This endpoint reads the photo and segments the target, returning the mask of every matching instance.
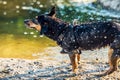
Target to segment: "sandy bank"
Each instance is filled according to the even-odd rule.
[[[48,57],[44,57],[39,59],[33,60],[19,59],[1,58],[0,59],[0,80],[50,80],[48,79],[57,80],[63,80],[63,79],[67,80],[71,80],[75,79],[80,80],[120,80],[120,69],[119,69],[115,72],[112,74],[108,76],[102,77],[98,77],[94,75],[102,73],[109,68],[107,61],[107,49],[108,48],[99,50],[91,51],[83,51],[83,54],[81,56],[81,62],[79,66],[79,73],[76,75],[73,74],[71,70],[71,67],[68,56],[65,54],[60,54],[58,53],[60,49],[59,47],[50,47],[45,50],[45,54],[47,51],[50,55]]]

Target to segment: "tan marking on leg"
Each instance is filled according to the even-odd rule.
[[[108,58],[110,59],[111,56],[114,50],[111,48],[108,50]]]
[[[78,64],[80,64],[80,54],[78,54],[77,57],[78,60]]]
[[[69,54],[70,60],[72,65],[72,69],[74,73],[77,73],[78,71],[78,62],[77,55],[79,54]]]
[[[109,70],[106,71],[103,75],[103,76],[108,75],[112,73],[117,70],[117,64],[118,58],[115,54],[113,49],[111,47],[108,52],[109,59],[109,63],[110,67]]]
[[[110,68],[114,68],[115,71],[117,68],[117,63],[118,57],[112,53],[115,51],[112,49],[111,48],[109,55],[109,62]]]

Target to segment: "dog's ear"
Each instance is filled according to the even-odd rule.
[[[57,7],[53,6],[48,15],[54,18],[56,15],[56,8]]]

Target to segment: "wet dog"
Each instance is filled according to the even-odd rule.
[[[108,75],[112,73],[117,70],[117,62],[120,57],[120,24],[116,22],[109,21],[103,22],[97,22],[86,24],[75,25],[71,25],[56,17],[56,12],[55,7],[53,7],[50,12],[51,13],[46,14],[42,14],[38,16],[34,19],[28,19],[23,22],[30,28],[33,28],[41,32],[39,33],[42,34],[43,34],[48,37],[52,39],[57,42],[57,44],[61,46],[63,50],[60,52],[64,53],[68,53],[72,66],[73,71],[76,73],[77,73],[78,69],[78,63],[80,60],[81,49],[82,50],[90,50],[99,49],[103,47],[107,46],[111,47],[109,49],[109,62],[110,68],[102,75]]]

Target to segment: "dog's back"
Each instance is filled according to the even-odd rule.
[[[118,36],[119,32],[119,28],[118,27],[120,26],[116,26],[113,22],[97,22],[95,23],[83,24],[75,26],[74,28],[73,26],[73,32],[70,37],[70,34],[67,38],[70,38],[68,39],[67,40],[73,40],[74,39],[71,39],[74,34],[75,37],[75,45],[73,46],[78,47],[79,47],[84,50],[92,50],[92,49],[104,47],[111,44],[114,40],[117,34]],[[67,43],[69,42],[67,41],[66,40],[67,39],[64,39],[66,43],[67,42]],[[74,40],[73,43],[71,43],[69,44],[74,44]],[[72,46],[73,45],[69,46],[72,47]]]

